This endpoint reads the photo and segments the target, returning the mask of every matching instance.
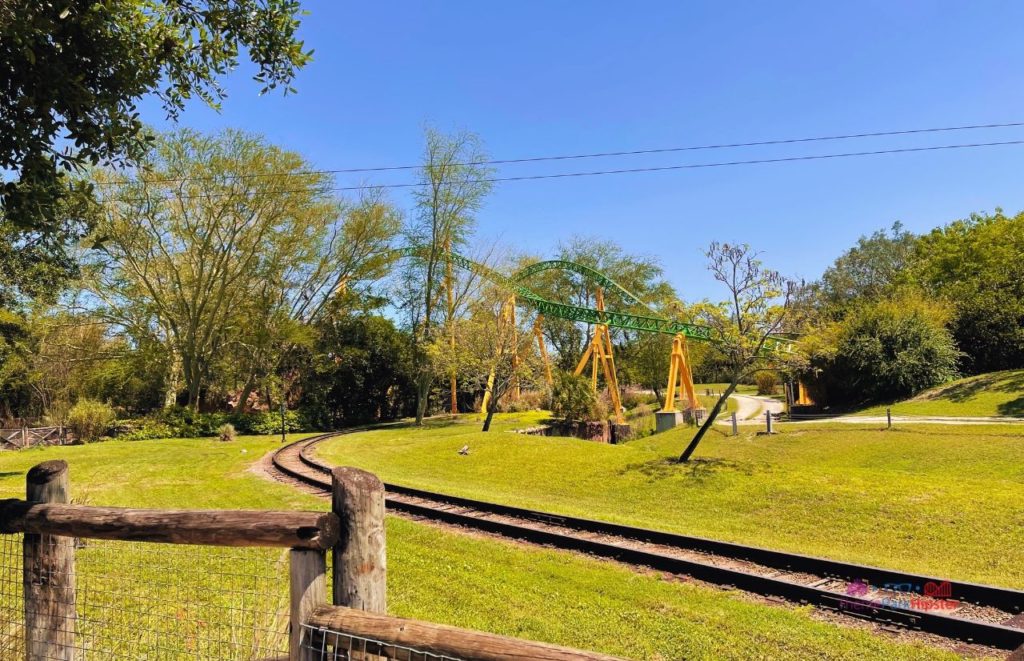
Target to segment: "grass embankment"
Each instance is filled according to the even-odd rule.
[[[345,435],[320,446],[319,455],[332,463],[362,466],[397,484],[490,501],[924,573],[1020,588],[1024,586],[1024,447],[1018,427],[902,427],[889,431],[845,425],[819,426],[779,425],[784,433],[769,437],[744,429],[738,437],[726,437],[719,428],[709,433],[689,465],[673,463],[694,431],[689,426],[615,447],[565,438],[479,432],[474,419],[436,421],[423,428],[400,428]],[[470,456],[459,456],[456,451],[468,442]],[[515,426],[514,417],[505,417],[500,425]]]
[[[655,573],[638,573],[609,562],[461,533],[388,517],[389,607],[391,613],[639,658],[869,658],[924,659],[953,657],[935,650],[817,621],[807,609],[767,606],[740,595],[664,579]],[[79,606],[98,619],[120,623],[119,639],[106,647],[102,633],[92,633],[93,653],[116,647],[122,658],[142,658],[148,653],[173,656],[172,650],[188,649],[190,658],[215,656],[217,640],[229,642],[227,625],[246,626],[245,608],[271,614],[284,608],[286,564],[280,551],[215,550],[135,544],[130,555],[116,543],[88,543],[78,550],[79,581],[106,580]],[[231,444],[210,439],[124,442],[0,453],[0,497],[22,496],[25,470],[39,461],[61,457],[70,463],[73,494],[94,504],[145,507],[324,509],[327,503],[252,474],[248,467],[278,444],[276,437],[244,437]],[[392,453],[402,444],[412,457],[426,448],[417,434],[399,434],[383,444]],[[471,439],[471,461],[493,457],[478,441]],[[463,439],[450,438],[440,446],[445,456],[455,453]],[[496,433],[488,437],[516,443],[532,437]],[[571,481],[573,466],[561,466],[565,477],[554,484]],[[254,553],[245,564],[231,564],[241,553]],[[536,467],[541,469],[550,456],[538,451]],[[503,416],[498,425],[506,428],[518,424]],[[257,567],[265,576],[257,582],[250,573]],[[450,428],[433,426],[424,432],[436,434]],[[249,602],[238,604],[244,591],[249,591]],[[125,599],[134,589],[139,601]],[[263,655],[277,643],[265,642]],[[224,604],[243,609],[225,612]]]
[[[893,414],[902,415],[943,416],[1001,416],[1024,417],[1024,370],[1012,370],[978,375],[949,383],[923,392],[910,399],[886,405],[874,406],[858,413],[868,415],[884,415],[886,408],[891,408]]]

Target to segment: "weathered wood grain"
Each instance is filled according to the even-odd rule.
[[[50,503],[34,503],[17,500],[2,500],[0,504],[0,532],[21,532],[85,538],[236,547],[257,546],[314,549],[329,549],[338,541],[340,525],[336,516],[325,512],[240,511],[232,510],[154,510],[87,506]]]
[[[379,614],[340,606],[324,606],[315,610],[308,622],[311,626],[379,641],[384,644],[411,647],[421,651],[463,659],[467,661],[615,661],[618,657],[482,632]],[[387,655],[387,648],[383,648],[377,653]]]
[[[326,605],[326,557],[324,551],[297,549],[290,551],[289,559],[290,593],[289,648],[289,660],[294,661],[319,661],[321,655],[313,648],[310,638],[310,632],[302,626],[317,608]]]
[[[75,661],[76,604],[75,551],[73,538],[48,534],[44,531],[32,530],[25,533],[23,541],[23,576],[26,661],[49,659],[60,661]],[[67,464],[63,461],[48,461],[37,465],[28,471],[26,482],[26,495],[29,503],[40,503],[32,507],[60,507],[69,500],[69,476]]]
[[[333,551],[333,604],[382,613],[386,613],[386,572],[385,503],[384,486],[378,477],[366,471],[348,467],[339,467],[332,470],[332,508],[341,525],[340,537]]]

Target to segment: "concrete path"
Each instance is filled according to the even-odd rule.
[[[737,415],[738,424],[763,424],[765,411],[770,411],[774,414],[782,413],[784,409],[784,403],[770,397],[734,394],[729,397],[735,405],[729,412],[721,414],[716,422],[722,424],[731,424],[731,414],[734,410]]]
[[[1004,424],[1024,424],[1024,418],[995,416],[989,417],[977,416],[908,416],[892,415],[892,423],[917,424],[969,425]],[[863,415],[845,415],[847,416],[823,417],[805,420],[794,420],[795,423],[815,423],[819,422],[861,424],[887,424],[887,416]]]

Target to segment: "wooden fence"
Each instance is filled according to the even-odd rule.
[[[63,445],[68,443],[68,437],[67,428],[61,426],[39,427],[22,427],[0,428],[0,449],[20,449],[40,445]]]
[[[332,512],[286,512],[218,510],[150,510],[70,505],[68,464],[52,460],[33,467],[27,474],[26,500],[0,500],[0,534],[23,533],[23,565],[22,571],[25,660],[57,659],[75,661],[82,648],[76,644],[76,549],[81,540],[93,539],[234,547],[264,546],[289,549],[289,594],[288,659],[295,661],[396,658],[437,658],[476,661],[511,659],[543,661],[611,661],[611,656],[386,615],[386,554],[383,485],[376,476],[354,468],[334,469]],[[332,572],[328,578],[326,552],[332,553]],[[353,649],[353,640],[360,641],[359,650]]]

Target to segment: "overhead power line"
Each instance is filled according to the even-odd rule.
[[[642,155],[649,155],[684,152],[833,141],[975,130],[1022,127],[1024,122],[1008,122],[941,127],[895,130],[767,140],[615,151],[502,159],[483,160],[452,164],[448,167],[495,166],[528,163]],[[403,165],[310,170],[293,172],[257,173],[230,175],[224,178],[231,179],[276,176],[304,176],[328,174],[349,174],[417,170],[425,168],[423,164]],[[149,183],[172,183],[193,180],[206,180],[214,177],[181,177],[176,178],[144,179]],[[110,185],[130,183],[130,179],[106,182],[97,182],[101,185]]]
[[[1023,140],[913,147],[854,152],[795,156],[771,158],[657,166],[546,174],[483,178],[454,183],[494,183],[533,180],[556,179],[637,173],[647,173],[736,166],[770,164],[874,156],[882,155],[1016,145],[1024,145]],[[425,186],[420,182],[408,182],[376,185],[369,184],[353,186],[332,187],[321,190],[342,191],[411,188]],[[177,200],[221,197],[233,193],[223,192],[164,197]],[[304,192],[309,189],[297,188],[268,191],[272,194],[280,194]],[[141,198],[107,198],[113,201],[136,202],[145,200]]]

